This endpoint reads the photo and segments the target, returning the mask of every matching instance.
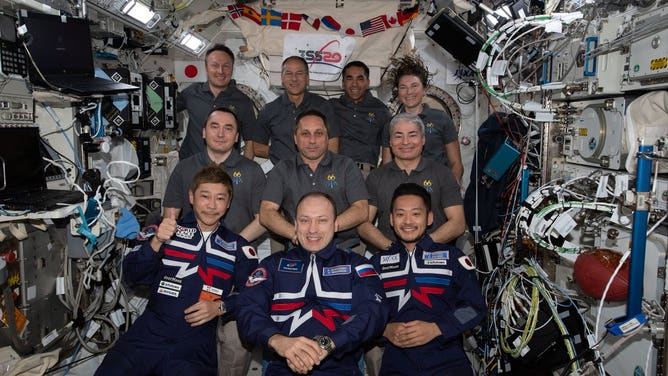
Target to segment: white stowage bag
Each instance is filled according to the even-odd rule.
[[[36,354],[22,359],[10,346],[0,348],[0,375],[5,376],[35,376],[44,375],[46,371],[55,365],[58,361],[60,349],[45,353]]]
[[[625,166],[627,171],[631,173],[635,173],[637,166],[637,161],[636,156],[638,149],[638,139],[642,138],[645,145],[653,145],[658,140],[662,138],[664,142],[668,142],[668,91],[652,91],[637,98],[629,105],[626,113],[627,141],[629,154],[627,158]],[[663,163],[660,167],[660,173],[664,173],[668,172],[668,164]],[[655,162],[654,169],[658,165]]]

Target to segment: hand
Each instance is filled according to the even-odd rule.
[[[167,216],[163,218],[162,222],[160,224],[156,233],[155,238],[161,243],[163,243],[170,239],[176,232],[176,227],[177,213],[175,208],[166,208]]]
[[[442,334],[436,323],[428,322],[417,320],[403,323],[391,323],[387,325],[385,330],[384,335],[393,344],[398,347],[405,348],[420,346],[425,344]]]
[[[202,300],[189,307],[184,311],[185,315],[185,320],[193,326],[193,327],[202,325],[206,323],[212,319],[219,316],[220,312],[219,308],[220,302],[216,301]]]
[[[320,348],[314,340],[304,337],[289,337],[279,334],[270,337],[268,345],[272,348],[281,356],[286,358],[288,365],[294,372],[304,374],[310,372],[315,365],[319,365],[322,358],[327,355],[325,351]]]

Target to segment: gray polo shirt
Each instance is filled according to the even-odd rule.
[[[395,189],[402,183],[415,183],[425,188],[431,195],[432,205],[431,209],[435,220],[429,230],[437,229],[448,220],[443,209],[455,205],[463,205],[458,183],[447,166],[438,162],[422,157],[416,168],[409,175],[397,165],[394,160],[372,171],[366,180],[366,184],[369,195],[369,205],[377,206],[378,229],[388,238],[394,240],[395,236],[389,221],[391,200]]]
[[[296,213],[296,207],[299,200],[304,194],[311,192],[323,192],[329,194],[334,200],[336,204],[337,215],[349,208],[352,203],[361,200],[367,200],[368,196],[360,170],[350,158],[328,151],[314,173],[299,154],[278,163],[267,175],[267,186],[261,199],[279,204],[288,222],[293,223]],[[340,248],[350,247],[359,243],[359,238],[355,228],[336,233],[335,240]]]
[[[226,90],[223,91],[215,98],[209,87],[208,82],[192,84],[178,94],[176,105],[177,111],[187,110],[189,118],[185,138],[180,146],[179,157],[182,160],[201,151],[205,151],[206,147],[202,134],[206,119],[211,110],[221,107],[227,108],[234,112],[240,122],[239,131],[243,139],[246,139],[246,129],[252,127],[255,120],[255,114],[253,105],[250,99],[237,88],[235,81],[231,80]]]
[[[443,111],[431,108],[424,102],[422,111],[419,116],[425,125],[425,132],[426,140],[422,155],[426,158],[443,162],[445,165],[449,165],[445,151],[445,144],[458,140],[457,132],[453,122],[449,115]],[[389,121],[383,131],[383,147],[390,147]]]
[[[383,128],[388,124],[391,117],[389,111],[383,102],[376,98],[367,91],[364,97],[360,103],[354,103],[348,96],[343,95],[339,98],[330,99],[341,130],[339,142],[339,154],[348,156],[357,162],[369,163],[375,166],[378,165]]]
[[[259,205],[262,193],[266,183],[265,175],[258,164],[242,156],[237,152],[233,150],[229,157],[220,165],[232,179],[233,185],[233,198],[230,206],[224,218],[226,226],[237,234],[250,223],[259,212]],[[163,207],[170,207],[181,208],[184,215],[192,211],[189,199],[188,191],[193,178],[203,167],[213,163],[206,152],[201,152],[179,162],[170,176],[163,201]]]
[[[246,138],[269,146],[269,155],[271,162],[275,165],[280,161],[294,157],[298,153],[294,141],[294,128],[298,114],[306,110],[313,109],[317,110],[324,114],[327,120],[328,134],[330,138],[340,137],[339,125],[330,103],[318,95],[306,91],[303,100],[297,108],[284,93],[273,101],[265,105],[258,115],[257,123],[251,128],[247,129]]]

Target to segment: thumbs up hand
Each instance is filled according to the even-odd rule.
[[[171,238],[175,234],[176,230],[176,222],[178,213],[176,208],[165,208],[166,215],[161,222],[155,237],[161,243],[163,243]]]

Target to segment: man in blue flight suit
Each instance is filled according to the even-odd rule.
[[[235,312],[237,294],[245,285],[245,281],[252,270],[257,267],[257,256],[255,250],[243,238],[224,227],[221,219],[229,207],[232,197],[232,180],[219,166],[208,166],[194,176],[189,196],[193,211],[177,222],[175,213],[164,218],[153,237],[136,248],[125,257],[123,265],[124,275],[130,284],[151,284],[151,293],[146,310],[108,353],[95,375],[216,375],[216,318]]]
[[[433,220],[430,194],[422,187],[413,183],[405,183],[398,186],[393,194],[390,211],[390,222],[400,242],[393,244],[389,250],[374,255],[371,261],[381,277],[390,310],[390,318],[382,336],[387,340],[379,375],[452,375],[461,376],[474,375],[471,366],[462,348],[462,333],[478,325],[487,311],[471,261],[457,247],[433,242],[426,230]]]
[[[237,320],[241,337],[265,349],[266,375],[291,375],[295,372],[317,376],[328,375],[361,375],[358,364],[362,351],[362,344],[380,335],[385,325],[387,313],[382,286],[376,272],[364,257],[338,249],[333,240],[336,227],[336,212],[334,200],[326,193],[312,192],[305,194],[298,202],[295,221],[298,243],[297,247],[268,256],[249,277],[245,289],[239,296]]]

